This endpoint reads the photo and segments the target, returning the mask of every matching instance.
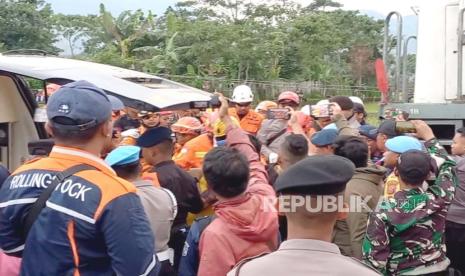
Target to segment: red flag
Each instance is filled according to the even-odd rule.
[[[375,67],[377,83],[377,86],[382,95],[382,98],[381,102],[383,103],[387,103],[388,101],[388,95],[389,85],[387,76],[385,70],[384,62],[381,58],[377,58],[375,62]]]

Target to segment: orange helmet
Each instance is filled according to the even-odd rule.
[[[197,119],[193,117],[181,117],[176,123],[171,126],[172,131],[176,133],[187,134],[192,134],[194,135],[198,134],[202,131],[203,127],[200,121]]]
[[[300,104],[300,98],[295,92],[289,91],[285,91],[280,94],[278,98],[278,103],[282,101],[289,101],[294,103],[298,105]]]

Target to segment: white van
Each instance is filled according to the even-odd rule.
[[[126,106],[149,111],[172,110],[207,107],[212,94],[191,87],[148,74],[106,65],[83,61],[55,57],[39,52],[26,52],[13,51],[0,54],[0,163],[12,170],[16,169],[28,156],[28,143],[33,140],[47,138],[43,125],[43,115],[25,78],[38,80],[42,82],[44,87],[48,83],[63,85],[70,82],[80,80],[86,80],[94,84],[122,100]]]

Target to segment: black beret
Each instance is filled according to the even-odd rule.
[[[141,147],[142,148],[149,148],[157,145],[164,141],[173,139],[172,138],[172,133],[170,129],[165,127],[155,127],[157,128],[152,128],[148,130],[143,134],[141,135],[137,141],[137,146]]]
[[[347,182],[353,177],[355,170],[354,164],[349,160],[343,157],[332,155],[326,156],[311,156],[293,165],[280,175],[275,184],[275,189],[277,192],[294,194],[319,195],[331,195],[344,191]]]

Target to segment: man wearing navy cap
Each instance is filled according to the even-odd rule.
[[[385,144],[387,140],[402,135],[396,132],[396,121],[392,120],[384,120],[380,125],[377,131],[373,131],[369,132],[377,135],[376,140],[377,146],[379,150],[383,153],[387,151]]]
[[[334,150],[332,146],[338,135],[338,130],[334,129],[324,129],[318,132],[317,132],[313,135],[311,139],[311,143],[316,147],[315,154],[318,155],[330,155],[334,153]]]
[[[159,267],[154,248],[154,238],[148,221],[140,200],[132,184],[116,176],[115,172],[100,158],[100,154],[107,140],[111,138],[112,128],[111,115],[113,110],[105,92],[87,81],[78,81],[64,86],[50,97],[47,108],[48,122],[45,129],[53,136],[55,143],[49,157],[24,165],[8,178],[0,190],[0,246],[3,252],[15,256],[22,256],[21,275],[156,275]],[[40,206],[34,202],[44,202]],[[36,212],[38,217],[30,216]]]
[[[285,213],[288,223],[288,240],[283,242],[278,250],[262,257],[247,259],[238,264],[227,276],[239,275],[246,276],[265,275],[269,276],[280,275],[358,275],[362,276],[369,275],[379,275],[361,263],[342,255],[335,244],[330,243],[333,229],[337,220],[344,217],[343,211],[338,209],[322,209],[317,207],[317,199],[332,198],[337,202],[343,199],[337,196],[344,192],[346,184],[353,176],[355,168],[351,161],[345,158],[333,155],[326,156],[312,156],[293,165],[279,177],[275,185],[275,189],[280,195],[280,202],[288,202],[292,204],[288,209],[286,204],[281,204],[280,212]],[[305,198],[305,204],[295,204]]]
[[[377,141],[377,129],[375,126],[369,125],[363,125],[359,127],[359,132],[361,136],[361,137],[365,139],[368,145],[370,153],[370,159],[371,163],[375,164],[380,161],[383,157],[383,153],[378,149],[376,139]]]
[[[172,265],[174,256],[173,251],[168,245],[172,225],[177,213],[177,204],[175,196],[168,190],[163,188],[155,187],[151,181],[144,180],[140,179],[142,167],[140,161],[140,155],[141,149],[136,146],[120,146],[114,150],[106,157],[105,161],[114,169],[118,176],[134,184],[137,189],[137,193],[141,200],[142,204],[150,222],[153,233],[156,238],[155,243],[155,247],[158,259],[161,264],[160,275],[171,276],[176,275]]]
[[[172,132],[169,128],[161,127],[158,127],[147,130],[138,140],[137,145],[142,148],[142,155],[144,159],[149,165],[153,166],[152,172],[156,174],[161,187],[168,189],[175,195],[178,203],[178,212],[173,224],[171,234],[169,245],[175,252],[174,264],[176,271],[179,264],[179,261],[187,234],[187,229],[186,220],[188,212],[195,213],[199,213],[203,208],[203,202],[197,188],[197,182],[192,176],[175,164],[172,158],[174,147],[174,143],[171,136]]]

